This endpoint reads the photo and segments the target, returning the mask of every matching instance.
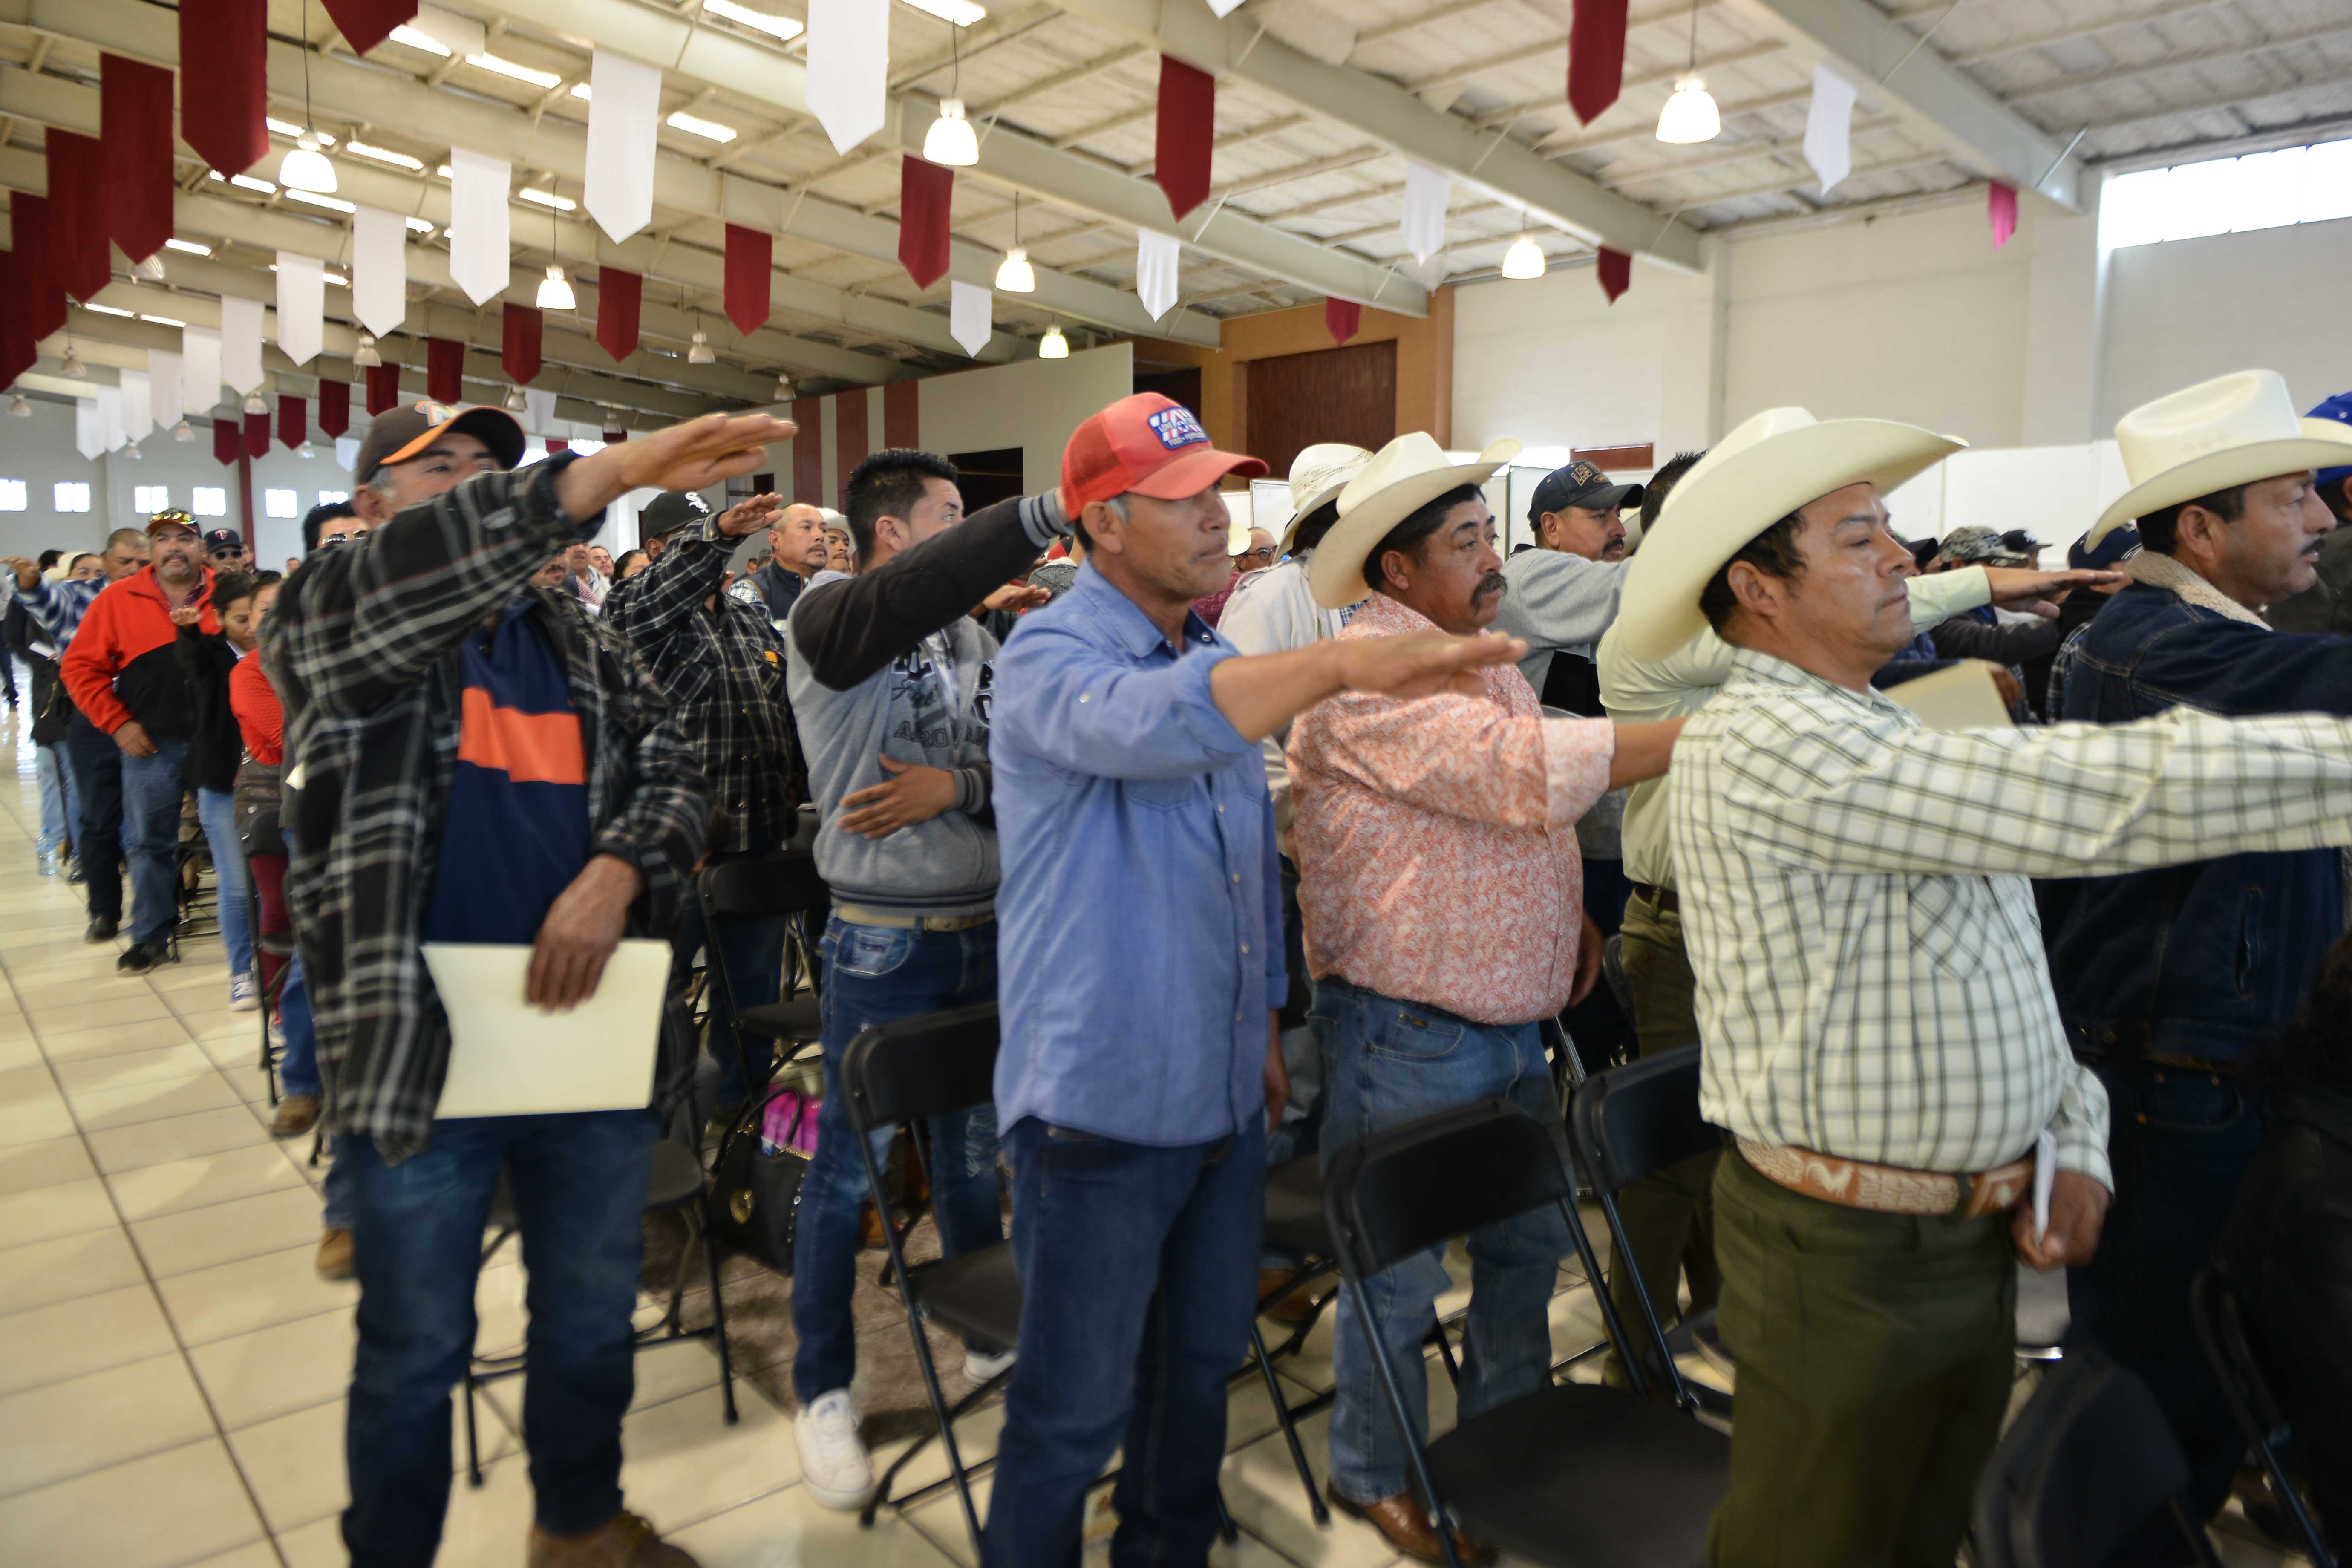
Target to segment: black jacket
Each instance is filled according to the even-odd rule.
[[[2288,1079],[2273,1092],[2274,1128],[2242,1178],[2233,1216],[2214,1247],[2215,1261],[2242,1305],[2257,1355],[2294,1427],[2326,1532],[2339,1552],[2352,1547],[2352,1340],[2346,1335],[2352,1320],[2352,1093],[2321,1088],[2306,1079]]]
[[[242,736],[231,708],[227,679],[239,657],[223,635],[205,633],[194,626],[179,626],[172,652],[186,679],[194,715],[183,769],[184,779],[191,787],[225,793],[232,790],[244,755]]]

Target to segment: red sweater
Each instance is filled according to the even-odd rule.
[[[173,648],[178,629],[170,617],[171,602],[150,566],[107,587],[91,602],[64,654],[59,674],[72,700],[95,726],[110,734],[135,718],[153,739],[184,739],[194,731],[194,699]],[[209,600],[213,574],[205,567],[196,600],[203,607],[199,627],[209,635],[221,629]]]
[[[273,766],[282,764],[282,708],[262,668],[258,649],[241,658],[229,675],[230,701],[247,749],[256,763]]]

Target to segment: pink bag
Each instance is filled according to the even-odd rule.
[[[793,1089],[773,1092],[764,1106],[761,1137],[761,1153],[771,1154],[786,1149],[810,1159],[814,1155],[818,1139],[818,1112],[824,1100],[818,1096],[804,1096]]]

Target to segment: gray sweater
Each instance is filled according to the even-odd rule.
[[[1502,570],[1508,586],[1493,629],[1525,639],[1530,650],[1518,667],[1539,698],[1545,695],[1557,653],[1591,660],[1596,644],[1616,617],[1627,562],[1595,562],[1566,552],[1537,548],[1508,556]],[[1579,846],[1589,859],[1620,859],[1624,792],[1610,791],[1578,823]]]

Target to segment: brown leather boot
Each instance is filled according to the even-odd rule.
[[[353,1274],[352,1231],[341,1228],[329,1228],[323,1232],[315,1260],[314,1268],[321,1278],[332,1280],[349,1279]]]
[[[271,1137],[281,1139],[294,1137],[311,1130],[318,1120],[320,1108],[319,1098],[311,1095],[293,1094],[281,1099],[268,1131]]]
[[[1294,1287],[1264,1307],[1261,1315],[1274,1321],[1294,1326],[1308,1321],[1317,1306],[1310,1287],[1312,1280],[1295,1270],[1260,1268],[1257,1282],[1257,1300],[1265,1301],[1276,1291],[1287,1285]]]
[[[528,1537],[528,1568],[698,1568],[695,1559],[681,1549],[661,1541],[647,1520],[624,1510],[598,1529],[577,1535],[554,1535],[533,1524]]]
[[[1395,1550],[1418,1562],[1442,1563],[1445,1560],[1436,1530],[1428,1514],[1407,1491],[1366,1505],[1348,1499],[1327,1484],[1327,1496],[1333,1508],[1343,1514],[1371,1523]],[[1465,1568],[1494,1562],[1494,1549],[1458,1531],[1454,1537],[1454,1552]]]

